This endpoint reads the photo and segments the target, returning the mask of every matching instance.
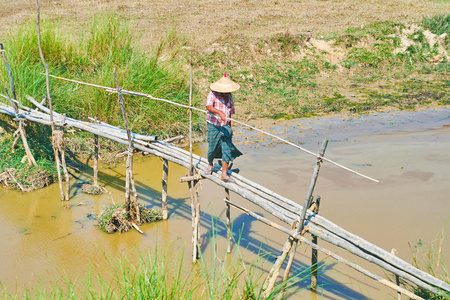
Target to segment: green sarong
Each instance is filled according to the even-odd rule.
[[[207,122],[207,128],[208,150],[208,162],[212,165],[214,158],[221,158],[225,162],[229,163],[242,154],[234,145],[231,138],[226,136],[221,133],[217,127]]]

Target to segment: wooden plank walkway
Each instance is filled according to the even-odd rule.
[[[226,183],[220,180],[219,172],[210,175],[205,172],[208,166],[206,159],[194,154],[194,164],[199,176],[196,180],[207,179],[224,188],[237,194],[252,203],[258,206],[281,221],[284,225],[269,221],[263,218],[258,219],[278,229],[297,240],[302,241],[331,256],[346,263],[351,267],[388,286],[415,299],[421,298],[379,276],[375,275],[323,248],[315,245],[308,241],[299,233],[288,228],[295,228],[301,217],[303,206],[237,174],[232,174],[237,183]],[[347,231],[323,217],[308,210],[306,214],[305,225],[305,230],[321,239],[348,251],[353,254],[373,263],[394,274],[401,277],[418,286],[438,294],[450,292],[450,285],[418,269],[387,251]],[[149,153],[190,169],[190,153],[182,149],[167,143],[157,141],[155,137],[133,134],[133,148]],[[103,123],[99,124],[75,120],[54,112],[55,126],[63,126],[67,128],[77,128],[112,140],[119,143],[127,145],[128,141],[122,129]],[[51,124],[48,109],[35,101],[30,96],[29,100],[33,102],[42,112],[21,105],[17,114],[12,107],[0,102],[0,113],[17,118],[47,125]],[[235,206],[252,216],[251,212],[228,201],[231,205]],[[253,215],[257,219],[257,215]]]

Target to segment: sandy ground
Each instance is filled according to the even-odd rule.
[[[293,34],[309,32],[317,37],[345,29],[349,26],[359,26],[370,23],[387,20],[407,23],[421,20],[425,16],[431,16],[450,12],[450,1],[401,0],[397,1],[383,0],[360,1],[350,0],[309,0],[301,1],[261,0],[231,0],[198,0],[194,1],[176,0],[155,1],[137,0],[83,0],[79,1],[63,0],[40,0],[41,16],[51,19],[61,20],[61,25],[82,28],[87,24],[91,15],[112,10],[124,18],[129,19],[136,33],[141,36],[139,43],[145,48],[160,40],[171,29],[187,37],[191,45],[200,49],[215,42],[235,36],[251,38],[269,37],[277,33],[288,31]],[[36,12],[35,0],[1,0],[0,5],[0,39],[9,31],[30,18],[35,18]]]

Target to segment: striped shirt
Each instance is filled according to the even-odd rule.
[[[220,93],[212,91],[209,92],[207,99],[207,106],[211,105],[215,108],[225,113],[226,117],[230,119],[232,114],[235,114],[235,110],[231,93],[225,94]],[[230,120],[223,122],[219,115],[213,114],[208,111],[207,118],[207,122],[217,127],[226,125],[231,124]]]

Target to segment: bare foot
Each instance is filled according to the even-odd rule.
[[[225,177],[227,178],[221,178],[222,181],[226,183],[235,183],[235,180],[234,179],[230,177]]]
[[[209,165],[207,170],[206,173],[208,174],[212,174],[213,168],[213,166],[211,165]]]

